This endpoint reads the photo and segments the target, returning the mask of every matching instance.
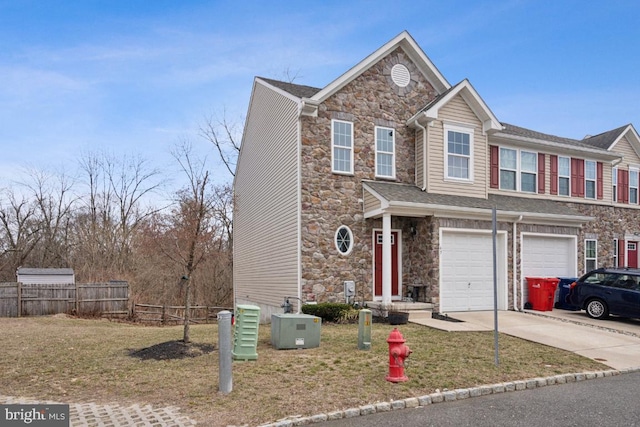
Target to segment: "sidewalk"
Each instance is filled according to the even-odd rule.
[[[92,403],[70,403],[69,408],[70,427],[122,427],[126,426],[147,427],[189,427],[196,426],[196,422],[179,413],[179,408],[173,407],[154,408],[150,405],[141,406],[137,404],[122,406],[117,404],[103,405]],[[61,402],[45,401],[39,401],[0,395],[0,404],[56,404]]]
[[[556,309],[550,312],[527,311],[523,312],[505,311],[498,311],[498,332],[573,352],[582,356],[590,358],[618,370],[640,367],[640,322],[622,319],[598,321],[589,318],[582,312],[574,312]],[[460,322],[433,319],[428,311],[411,312],[409,321],[415,323],[451,332],[460,331],[494,331],[494,311],[448,313],[450,318],[460,320]]]

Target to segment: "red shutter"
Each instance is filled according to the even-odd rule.
[[[618,195],[618,201],[621,203],[629,203],[629,174],[628,170],[619,170]]]
[[[596,185],[597,189],[597,199],[603,199],[603,163],[601,162],[597,162],[597,181]]]
[[[550,155],[550,192],[553,196],[558,194],[558,157],[555,155]]]
[[[545,154],[539,153],[538,156],[538,193],[540,194],[544,194],[546,190],[545,187]]]
[[[619,239],[618,242],[618,265],[615,267],[621,267],[625,266],[625,262],[626,254],[625,250],[626,248],[625,240],[623,239]]]
[[[576,159],[577,170],[576,174],[578,177],[578,182],[577,186],[578,192],[578,197],[584,197],[584,160],[580,159]]]
[[[585,190],[584,173],[584,160],[572,158],[571,161],[571,196],[576,197],[584,197]]]
[[[499,188],[499,146],[490,146],[490,188]]]

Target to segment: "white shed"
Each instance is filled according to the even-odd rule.
[[[26,284],[75,284],[75,277],[73,269],[69,268],[28,268],[20,267],[17,271],[17,281]]]

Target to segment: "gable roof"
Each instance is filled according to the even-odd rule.
[[[356,65],[329,84],[320,91],[311,96],[308,101],[319,104],[348,84],[390,53],[400,47],[416,66],[438,93],[444,92],[452,86],[448,82],[407,31],[404,31],[378,49]]]
[[[438,118],[439,110],[459,94],[474,113],[482,122],[484,132],[501,130],[502,126],[500,122],[477,92],[467,78],[438,96],[407,121],[407,125],[413,125],[423,117],[427,122]]]
[[[640,156],[640,137],[631,123],[618,128],[593,136],[586,137],[582,140],[588,144],[610,151],[612,151],[621,139],[626,136],[635,152]]]

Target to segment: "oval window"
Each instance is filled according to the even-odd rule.
[[[347,255],[351,252],[353,245],[353,235],[351,230],[346,226],[340,226],[336,232],[335,237],[335,244],[338,251],[343,255]]]

